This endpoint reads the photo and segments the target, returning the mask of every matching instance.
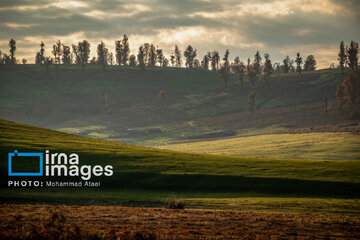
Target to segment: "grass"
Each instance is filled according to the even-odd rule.
[[[96,204],[111,204],[162,205],[171,193],[181,195],[184,200],[199,206],[212,206],[214,199],[218,207],[228,207],[232,204],[221,204],[222,199],[264,198],[264,206],[270,210],[272,206],[267,199],[277,198],[285,200],[291,198],[311,199],[321,199],[325,202],[329,199],[337,199],[338,203],[326,206],[323,212],[332,212],[334,205],[341,209],[341,202],[347,200],[349,204],[343,206],[343,213],[353,214],[358,212],[356,206],[360,197],[360,161],[348,160],[327,161],[317,160],[294,160],[250,158],[184,153],[136,146],[103,140],[78,136],[1,120],[0,126],[1,159],[7,159],[7,153],[16,149],[21,152],[43,151],[48,148],[51,152],[75,152],[79,154],[81,164],[114,165],[114,176],[94,178],[90,181],[101,181],[101,188],[93,189],[89,188],[79,189],[56,188],[20,189],[6,187],[7,177],[7,161],[1,161],[1,202],[46,202]],[[46,177],[38,180],[79,181],[82,179],[67,178],[55,179]],[[272,210],[282,210],[280,205]],[[198,199],[204,199],[200,205]]]
[[[188,240],[207,239],[239,239],[239,235],[243,239],[359,239],[360,235],[359,230],[360,222],[359,218],[353,217],[331,216],[320,216],[305,214],[277,213],[224,210],[173,209],[157,208],[134,208],[115,206],[77,206],[34,204],[5,204],[0,206],[0,211],[3,215],[0,219],[0,238],[5,240],[10,239],[105,239],[113,240],[118,239],[137,240],[184,239]]]
[[[187,143],[182,143],[159,146],[159,148],[164,149],[179,151],[199,153],[216,154],[247,157],[272,158],[291,159],[301,159],[338,160],[360,160],[360,153],[359,149],[360,143],[360,136],[342,132],[323,132],[319,133],[285,134],[271,134],[243,137],[237,137],[226,139],[193,142]]]

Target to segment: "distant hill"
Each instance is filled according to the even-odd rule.
[[[325,131],[338,130],[339,126],[350,126],[355,123],[339,115],[336,110],[335,93],[337,84],[346,77],[337,70],[323,70],[303,73],[273,74],[268,87],[259,76],[254,86],[245,77],[245,83],[242,87],[234,74],[230,74],[229,87],[224,87],[220,81],[216,72],[196,69],[148,67],[142,71],[138,68],[109,66],[104,72],[100,66],[90,65],[83,71],[79,65],[59,66],[57,71],[52,65],[48,74],[44,65],[18,65],[12,66],[0,65],[0,117],[10,120],[82,135],[144,145],[154,145],[191,139],[215,138],[240,135],[244,133],[287,131],[300,128],[321,128]],[[245,110],[248,92],[255,89],[258,94],[255,113],[251,114]],[[328,114],[324,112],[325,98],[328,98]],[[163,90],[165,94],[164,102],[158,94]]]

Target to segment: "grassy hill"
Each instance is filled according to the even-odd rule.
[[[1,166],[1,179],[0,202],[48,202],[86,204],[99,204],[154,205],[163,204],[171,193],[175,193],[183,198],[188,206],[197,207],[216,207],[280,211],[309,211],[329,213],[360,214],[360,161],[340,161],[264,159],[183,153],[136,146],[115,142],[74,135],[46,129],[0,120]],[[100,180],[102,187],[97,189],[91,188],[14,188],[6,187],[7,181],[16,177],[7,177],[7,153],[16,149],[20,152],[32,151],[44,151],[48,149],[52,152],[79,153],[81,164],[114,165],[114,176],[99,178],[91,181]],[[52,180],[51,177],[35,178],[31,180]],[[61,181],[80,181],[69,177]]]
[[[291,134],[268,134],[239,137],[234,137],[223,139],[217,139],[197,141],[187,141],[178,143],[159,146],[159,148],[179,151],[199,153],[217,154],[233,156],[251,157],[293,159],[302,159],[339,160],[360,160],[360,136],[352,134],[348,132],[315,132],[311,133]]]
[[[223,87],[216,72],[196,69],[160,68],[147,68],[143,71],[137,68],[110,66],[103,72],[100,66],[90,65],[83,71],[79,65],[59,66],[57,71],[53,65],[47,73],[45,66],[32,65],[0,66],[0,118],[76,134],[142,145],[152,146],[177,141],[241,135],[254,131],[259,132],[275,132],[301,128],[310,128],[325,126],[325,131],[336,129],[340,126],[351,126],[355,123],[339,115],[336,110],[335,93],[337,84],[345,78],[339,71],[325,70],[303,73],[273,74],[268,87],[259,77],[254,86],[245,77],[245,84],[241,86],[235,75],[230,74],[229,87]],[[247,95],[252,90],[256,90],[258,94],[255,113],[251,114],[245,111]],[[324,100],[327,96],[329,100],[329,113],[324,113]],[[164,103],[158,95],[160,90],[166,91]]]

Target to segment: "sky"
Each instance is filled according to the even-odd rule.
[[[108,49],[114,53],[114,41],[122,38],[123,34],[128,34],[131,52],[137,54],[138,47],[143,43],[152,43],[162,49],[167,57],[172,53],[176,43],[183,52],[189,44],[196,48],[200,61],[206,52],[217,50],[222,57],[226,49],[230,50],[231,61],[238,55],[244,63],[249,56],[252,60],[256,51],[260,51],[261,55],[268,53],[273,62],[281,62],[288,54],[293,60],[298,52],[305,58],[310,54],[314,55],[318,64],[318,68],[326,68],[332,63],[337,64],[337,55],[339,42],[343,39],[346,45],[352,40],[360,42],[360,0],[200,0],[131,0],[126,1],[118,0],[83,0],[67,1],[45,0],[0,0],[0,49],[4,52],[8,52],[8,40],[14,38],[17,42],[17,49],[16,56],[18,60],[26,58],[29,63],[33,63],[41,41],[46,45],[46,55],[51,55],[51,47],[58,39],[67,46],[85,39],[91,43],[91,56],[96,56],[96,45],[103,41]]]

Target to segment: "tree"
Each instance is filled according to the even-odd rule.
[[[181,61],[181,54],[179,49],[177,45],[175,45],[175,51],[174,49],[175,54],[174,52],[175,56],[175,66],[177,67],[181,67],[182,62]]]
[[[129,61],[129,66],[132,67],[136,67],[136,57],[133,53],[131,56],[130,54]]]
[[[211,62],[212,70],[215,71],[218,69],[219,63],[219,58],[220,60],[219,53],[217,51],[213,51],[211,55]]]
[[[175,56],[173,52],[170,57],[171,66],[174,67],[175,65]]]
[[[102,40],[101,42],[98,46],[97,48],[97,52],[98,58],[97,57],[98,64],[101,64],[103,68],[104,71],[107,64],[108,60],[108,58],[107,60],[108,56],[108,49],[106,47],[104,42]]]
[[[186,61],[185,66],[189,68],[193,68],[194,66],[194,60],[197,55],[196,50],[195,48],[195,51],[191,45],[188,45],[187,49],[184,52],[184,56],[186,59]]]
[[[84,69],[86,64],[88,63],[90,54],[90,44],[87,40],[83,40],[83,41],[78,43],[78,48],[80,55],[80,59],[82,66],[83,70]],[[107,49],[105,48],[106,52],[103,54],[106,54],[105,57],[107,57]],[[104,46],[105,47],[105,44],[103,44]],[[106,60],[108,59],[103,59]]]
[[[238,75],[238,80],[240,81],[240,85],[243,86],[244,84],[244,76],[246,67],[245,66],[243,62],[240,62],[238,68],[237,67]]]
[[[209,51],[206,55],[205,54],[201,63],[201,67],[206,70],[210,69],[209,68],[209,62],[211,57],[211,53]]]
[[[148,66],[154,67],[156,64],[157,57],[156,50],[155,46],[152,44],[150,44],[150,46],[148,50]]]
[[[285,56],[287,57],[283,60],[283,64],[282,68],[283,66],[283,71],[284,73],[288,73],[292,66],[293,62],[294,61],[290,59],[289,56]]]
[[[314,56],[312,55],[311,55],[307,56],[307,57],[304,64],[304,71],[314,71],[316,68],[316,61]]]
[[[264,54],[265,62],[263,71],[264,77],[264,79],[267,85],[269,84],[269,80],[272,73],[272,65],[271,61],[269,57],[269,54],[265,53],[267,54]]]
[[[42,60],[40,54],[40,52],[37,52],[36,55],[35,60],[35,64],[42,64]]]
[[[156,52],[157,56],[157,59],[159,63],[159,66],[163,66],[164,57],[162,49],[157,48]]]
[[[127,65],[129,58],[130,51],[129,42],[128,38],[126,34],[123,35],[122,44],[122,63],[125,67]]]
[[[225,66],[221,66],[221,67],[218,72],[219,78],[220,80],[224,85],[226,88],[228,85],[229,77],[229,73],[226,67]]]
[[[52,52],[54,56],[55,64],[59,64],[61,63],[60,61],[60,57],[62,54],[62,45],[59,39],[53,46],[53,48]]]
[[[249,78],[250,81],[252,85],[254,85],[256,80],[256,70],[255,72],[254,68],[252,64],[250,64],[250,58],[248,58],[247,63],[246,69],[246,73]]]
[[[223,60],[224,62],[224,68],[228,70],[229,68],[229,49],[226,49]]]
[[[122,61],[123,57],[123,48],[122,44],[120,40],[116,40],[118,41],[115,41],[115,55],[116,61],[120,67],[121,63],[122,65],[123,59]]]
[[[44,62],[44,63],[46,67],[47,74],[49,74],[50,69],[50,65],[54,64],[53,63],[53,59],[49,57],[45,57]]]
[[[16,53],[16,41],[14,39],[10,39],[9,42],[8,47],[9,45],[10,59],[10,64],[16,64],[15,51]]]
[[[45,44],[42,42],[41,41],[40,47],[40,51],[36,53],[35,62],[37,64],[43,64],[45,60],[45,56],[44,55],[45,51],[44,46],[45,48]]]
[[[62,57],[63,55],[62,60],[63,64],[70,64],[72,63],[71,58],[71,54],[70,47],[65,45],[63,45],[63,53]]]
[[[169,60],[165,57],[164,57],[162,65],[162,67],[168,67],[169,63]]]
[[[351,67],[353,71],[358,68],[358,49],[359,47],[357,42],[351,41],[350,46],[347,46],[346,49],[348,61],[349,66]]]
[[[73,44],[72,46],[73,50],[73,55],[74,53],[75,57],[74,63],[77,64],[81,64],[81,55],[79,49],[80,41],[78,45]]]
[[[338,85],[336,93],[337,101],[337,108],[339,112],[343,114],[347,114],[347,113],[353,116],[356,114],[359,114],[359,104],[360,100],[358,96],[359,81],[356,75],[352,73],[349,73],[346,79]]]
[[[342,40],[340,43],[340,47],[338,55],[339,65],[340,68],[342,73],[344,74],[344,70],[347,59],[346,53],[345,50],[344,43]]]
[[[298,51],[297,56],[295,61],[297,65],[296,68],[296,73],[297,71],[300,75],[302,71],[302,65],[301,67],[303,60],[302,62],[302,57],[301,57],[299,52]]]
[[[256,73],[256,74],[260,74],[261,72],[261,61],[262,59],[260,54],[258,50],[254,56],[254,62],[253,66],[254,70]]]
[[[233,63],[230,68],[231,68],[231,71],[235,73],[238,73],[239,71],[240,58],[237,56],[236,56]]]
[[[108,55],[108,60],[110,65],[113,65],[114,57],[112,52],[111,51]]]
[[[137,56],[140,68],[141,68],[142,71],[145,65],[145,50],[143,46],[144,45],[140,45],[139,49],[138,50],[138,54]]]
[[[247,102],[247,110],[251,112],[252,114],[256,109],[256,104],[257,92],[253,90],[249,92]]]
[[[22,60],[22,64],[26,65],[25,64],[27,63],[27,61],[24,57]]]

